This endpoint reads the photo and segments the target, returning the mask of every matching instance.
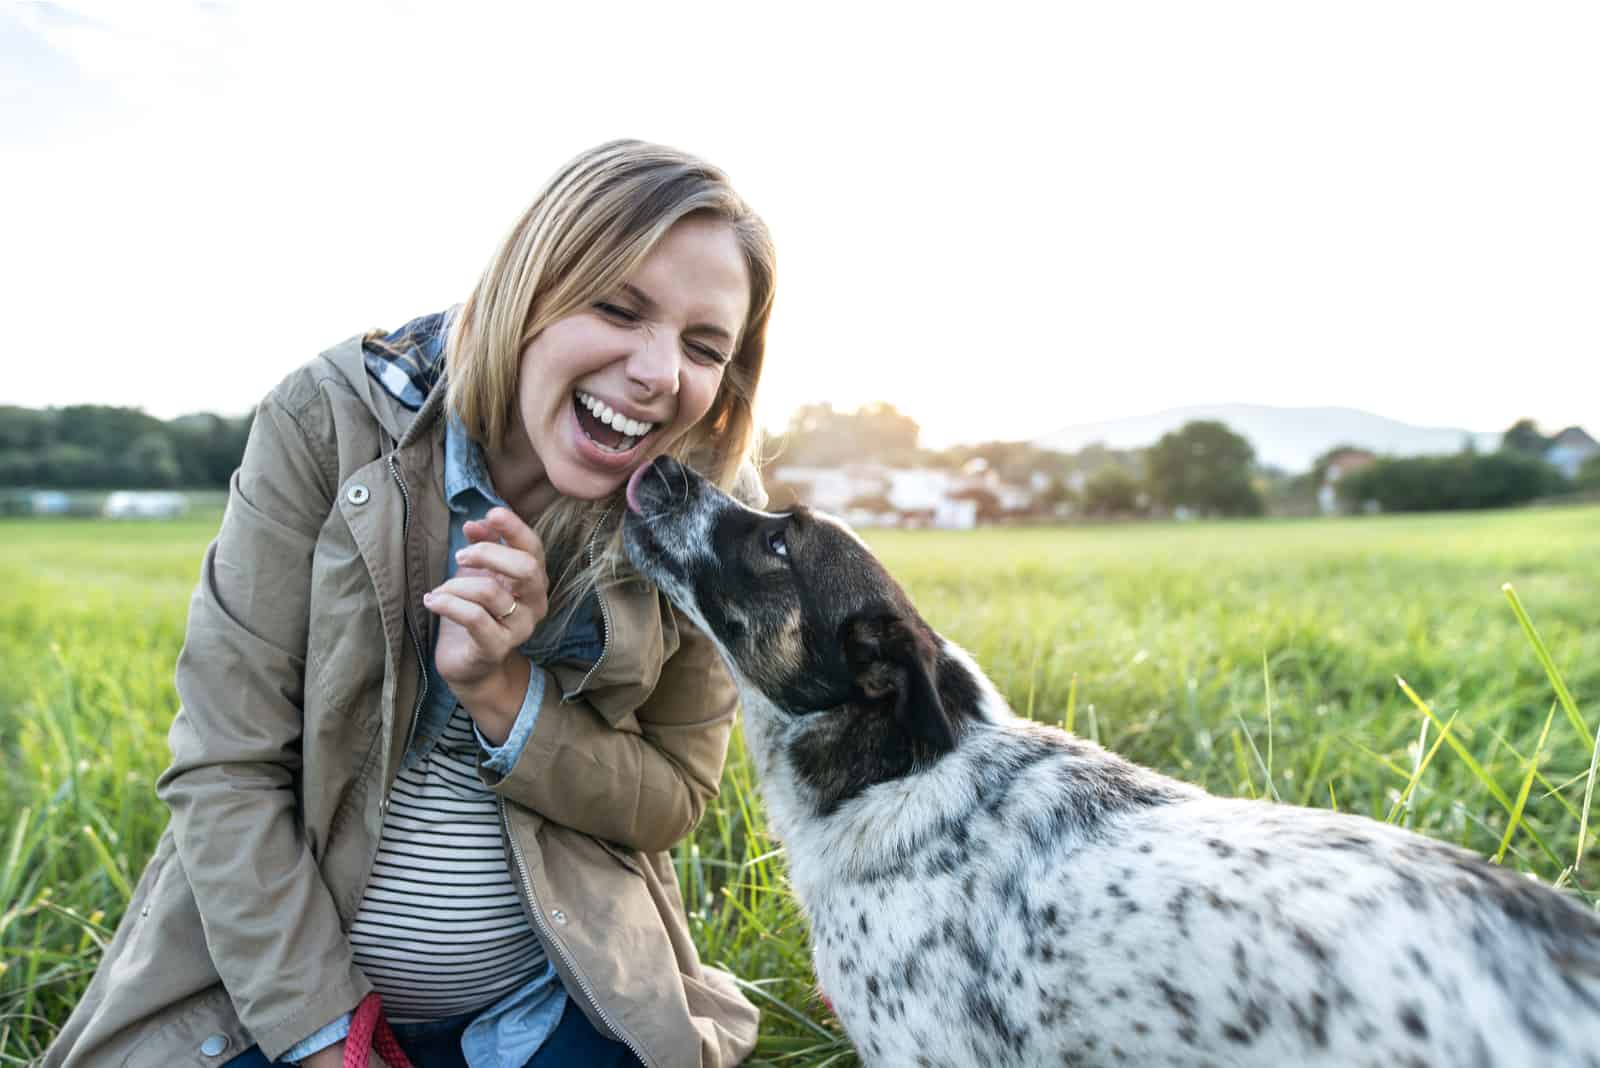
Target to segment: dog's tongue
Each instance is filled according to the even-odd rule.
[[[626,487],[625,496],[627,507],[636,514],[642,514],[642,508],[637,495],[638,487],[650,464],[644,463],[635,468],[628,480]]]

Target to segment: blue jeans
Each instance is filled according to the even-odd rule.
[[[626,1045],[612,1040],[595,1029],[574,999],[569,997],[559,1024],[524,1068],[632,1068],[641,1064]],[[472,1019],[464,1016],[445,1025],[395,1025],[394,1029],[403,1049],[416,1068],[467,1068],[460,1046],[461,1036]],[[226,1063],[223,1068],[293,1068],[285,1062],[269,1062],[257,1046]]]

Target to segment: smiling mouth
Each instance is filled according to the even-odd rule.
[[[573,404],[579,426],[592,443],[604,451],[621,455],[633,450],[658,427],[657,423],[639,422],[614,411],[601,400],[583,391],[574,391]]]

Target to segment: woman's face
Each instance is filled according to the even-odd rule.
[[[633,469],[662,452],[709,411],[740,337],[749,307],[749,282],[744,258],[733,230],[720,220],[692,217],[677,222],[635,271],[614,290],[600,295],[590,306],[548,325],[522,352],[516,397],[522,426],[553,487],[563,495],[596,500],[615,491]]]

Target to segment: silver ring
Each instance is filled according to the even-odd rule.
[[[516,612],[521,602],[514,598],[512,606],[504,613],[497,616],[496,618],[499,622],[507,619]]]

